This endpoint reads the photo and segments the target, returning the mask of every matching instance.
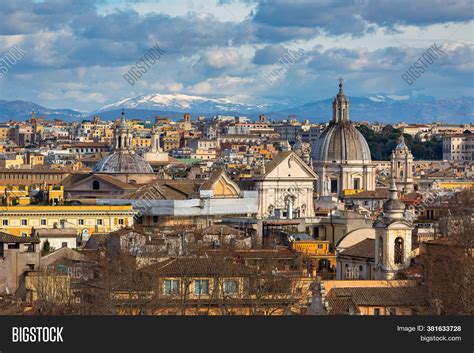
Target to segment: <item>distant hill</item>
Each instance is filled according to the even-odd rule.
[[[31,117],[31,114],[34,109],[37,117],[44,116],[48,117],[49,119],[78,120],[88,115],[71,109],[50,109],[34,103],[19,100],[11,101],[0,100],[0,121],[19,120],[25,120]]]
[[[160,115],[179,116],[186,112],[207,116],[220,114],[225,115],[245,115],[255,119],[260,113],[265,113],[268,117],[280,120],[292,115],[299,120],[309,119],[314,122],[321,122],[328,121],[332,115],[332,98],[304,104],[293,103],[292,107],[288,107],[288,103],[267,103],[255,105],[247,103],[239,103],[236,99],[230,98],[217,99],[200,96],[190,96],[182,94],[153,94],[128,98],[102,107],[95,112],[101,116],[105,113],[112,111],[115,117],[122,108],[127,110],[127,116],[137,117],[141,114],[149,116]],[[436,100],[434,97],[424,96],[378,94],[367,97],[349,97],[350,103],[350,115],[352,120],[373,122],[394,123],[402,121],[422,123],[433,122],[470,123],[474,122],[474,97],[466,97]]]
[[[165,94],[155,93],[151,94],[128,98],[103,106],[95,111],[88,113],[84,113],[69,109],[52,109],[43,107],[34,103],[22,101],[0,101],[0,121],[7,121],[11,119],[23,120],[29,118],[34,108],[38,116],[46,116],[51,119],[60,118],[68,121],[85,119],[97,115],[106,120],[114,119],[120,116],[121,109],[125,109],[128,118],[143,118],[159,116],[168,117],[173,119],[180,118],[185,113],[190,113],[194,116],[201,115],[205,116],[220,115],[241,115],[256,119],[259,114],[265,113],[269,118],[277,120],[286,119],[290,115],[300,120],[308,119],[313,122],[324,122],[330,120],[332,113],[332,98],[305,103],[294,99],[262,98],[259,104],[241,103],[236,97],[214,98],[181,94]],[[402,121],[415,123],[443,122],[458,123],[474,123],[474,97],[468,97],[438,99],[428,96],[407,94],[393,95],[383,93],[365,97],[349,97],[350,103],[350,119],[356,121],[362,121],[388,123],[394,123]]]
[[[406,97],[402,98],[378,95],[371,97],[349,97],[350,105],[350,119],[356,121],[361,121],[389,123],[396,123],[402,121],[414,123],[444,122],[455,123],[474,123],[474,97],[465,97],[439,100],[426,96],[418,98]],[[332,115],[332,98],[312,103],[308,103],[301,106],[276,112],[268,115],[271,117],[286,116],[289,114],[293,114],[300,119],[309,119],[316,122],[320,122],[327,121]]]

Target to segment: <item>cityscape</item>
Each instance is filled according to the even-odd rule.
[[[401,15],[386,2],[337,1],[334,10],[325,2],[257,1],[113,2],[30,1],[0,5],[0,148],[0,315],[229,316],[352,316],[473,315],[474,133],[472,5],[443,6],[438,13],[427,1],[424,17]],[[416,48],[409,40],[427,38]]]

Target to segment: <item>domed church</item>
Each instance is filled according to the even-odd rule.
[[[334,196],[343,197],[345,192],[356,190],[375,190],[375,169],[372,163],[371,158],[370,150],[366,141],[362,134],[353,126],[349,119],[349,102],[343,91],[342,79],[340,79],[339,87],[339,91],[333,102],[333,115],[332,120],[329,125],[321,134],[317,140],[313,150],[312,156],[314,169],[319,178],[316,189],[320,196]]]
[[[126,183],[131,183],[135,182],[140,184],[148,182],[156,177],[152,168],[148,162],[134,152],[131,148],[133,135],[133,131],[128,126],[126,122],[124,113],[123,111],[120,123],[116,126],[114,134],[114,151],[99,161],[95,166],[92,173],[110,175]]]

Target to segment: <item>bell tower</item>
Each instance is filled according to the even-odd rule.
[[[412,231],[414,227],[411,221],[407,220],[405,216],[405,205],[398,198],[398,191],[394,180],[392,178],[392,184],[390,190],[390,195],[389,200],[384,203],[383,210],[383,217],[375,222],[374,225],[376,235],[375,240],[375,275],[376,279],[392,279],[396,278],[398,272],[410,266],[412,246]]]
[[[409,193],[414,191],[413,180],[413,156],[410,150],[406,144],[403,135],[401,135],[397,147],[392,151],[391,160],[391,170],[392,178],[394,178],[398,189],[405,193]]]

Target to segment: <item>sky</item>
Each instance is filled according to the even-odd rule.
[[[347,0],[292,0],[254,1],[250,0],[154,1],[126,0],[0,0],[0,99],[30,101],[52,108],[68,108],[90,112],[104,105],[129,97],[152,93],[186,94],[213,97],[225,97],[242,102],[257,103],[263,99],[313,101],[333,96],[337,91],[337,77],[344,77],[345,91],[350,96],[367,96],[383,93],[398,95],[422,94],[442,98],[474,96],[474,2],[470,0]],[[123,77],[149,50],[158,45],[162,51],[159,60],[149,65],[146,72],[132,85]],[[425,63],[424,72],[410,85],[401,77],[434,44],[440,49],[432,63]],[[2,59],[16,55],[15,63],[2,66]]]

